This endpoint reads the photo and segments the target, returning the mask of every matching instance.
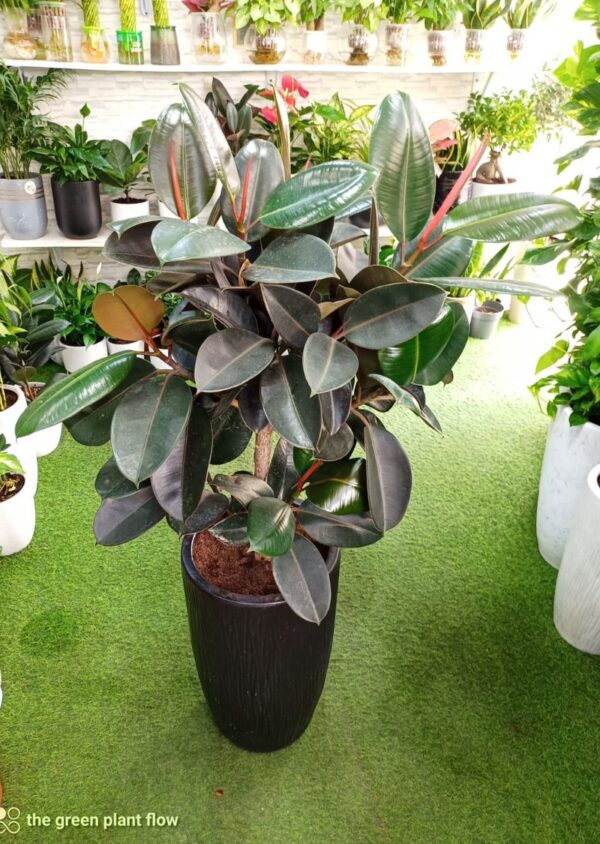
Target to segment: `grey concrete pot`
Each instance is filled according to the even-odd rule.
[[[485,303],[475,308],[471,317],[470,336],[479,339],[488,339],[493,336],[504,311],[504,307],[501,302],[495,301],[486,301]]]
[[[47,231],[47,213],[42,178],[35,173],[24,179],[8,179],[0,178],[0,218],[3,226],[11,238],[22,240],[31,240],[41,238]]]

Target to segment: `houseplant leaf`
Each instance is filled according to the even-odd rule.
[[[561,294],[552,288],[534,283],[507,279],[453,277],[427,278],[428,283],[434,284],[442,288],[462,287],[468,289],[497,293],[503,293],[513,295],[536,296],[546,298],[553,298]],[[421,280],[415,277],[414,281],[418,282]]]
[[[246,425],[251,431],[258,432],[264,429],[268,424],[268,420],[263,410],[260,398],[260,379],[257,378],[248,383],[238,395],[238,407],[241,417]]]
[[[394,436],[383,428],[369,425],[364,428],[364,444],[366,456],[366,473],[368,496],[371,514],[376,527],[384,532],[395,526],[404,516],[409,503],[412,484],[412,474],[410,464],[404,451]]]
[[[164,515],[163,511],[156,499],[150,486],[145,486],[127,495],[114,498],[105,498],[96,514],[94,522],[94,533],[97,543],[104,546],[114,546],[128,542],[140,536],[160,521]]]
[[[182,533],[187,534],[201,532],[207,529],[219,521],[229,506],[229,500],[226,496],[215,493],[205,493],[202,497],[198,506],[182,526]]]
[[[320,408],[318,398],[310,396],[310,388],[303,373],[302,362],[297,356],[287,355],[276,359],[261,377],[260,391],[264,411],[274,429],[292,444],[302,448],[313,448],[318,440],[320,429]]]
[[[248,520],[248,513],[242,512],[233,514],[210,528],[209,532],[219,539],[223,544],[238,546],[248,544],[248,534],[247,530]]]
[[[212,317],[207,317],[204,313],[195,312],[185,312],[179,317],[171,321],[163,333],[161,339],[161,346],[174,344],[195,356],[205,339],[216,331]]]
[[[318,624],[326,617],[331,601],[331,586],[327,567],[319,551],[310,541],[301,536],[296,536],[290,549],[286,554],[272,558],[273,574],[278,588],[286,602],[295,613],[307,621]]]
[[[445,305],[442,313],[438,319],[421,332],[411,339],[400,345],[379,350],[378,355],[381,371],[398,384],[402,385],[416,383],[416,375],[440,354],[448,343],[453,331],[455,320],[454,311]]]
[[[233,235],[214,226],[200,225],[182,220],[162,220],[153,230],[150,238],[155,252],[161,264],[179,261],[204,260],[242,253],[250,248],[248,244]]]
[[[335,276],[335,257],[329,246],[322,240],[312,235],[291,233],[277,238],[268,245],[256,260],[244,272],[244,278],[248,281],[277,284],[294,283],[323,279]]]
[[[248,520],[247,527],[250,550],[269,556],[274,556],[286,554],[292,546],[295,530],[295,523],[293,511],[287,503],[277,498],[269,497],[254,497],[248,505]]]
[[[263,300],[274,327],[285,342],[296,348],[301,349],[311,334],[318,331],[321,317],[319,307],[309,296],[291,287],[283,287],[276,285],[269,285],[262,288]]]
[[[164,316],[164,306],[161,300],[156,298],[143,287],[131,285],[116,286],[113,291],[101,293],[95,298],[92,307],[92,311],[94,318],[102,330],[110,337],[127,341],[144,340],[160,322]]]
[[[382,537],[382,533],[378,530],[370,517],[366,514],[341,515],[329,512],[317,506],[310,501],[303,501],[298,513],[298,520],[300,525],[312,539],[323,545],[341,547],[362,547],[375,543]]]
[[[349,383],[333,391],[320,394],[319,397],[323,426],[328,432],[332,434],[336,433],[348,418],[350,411],[352,399],[352,387]]]
[[[305,488],[306,495],[313,502],[329,512],[341,514],[361,513],[368,510],[368,506],[365,462],[364,458],[349,458],[330,464],[324,464],[311,475]]]
[[[415,384],[426,386],[434,385],[441,382],[451,371],[465,349],[469,336],[469,320],[463,307],[457,302],[451,302],[447,305],[454,315],[454,320],[452,330],[447,342],[439,353],[430,361],[421,365],[413,380]]]
[[[423,420],[426,424],[438,433],[442,433],[440,423],[430,409],[418,399],[414,392],[408,388],[397,384],[392,379],[378,373],[374,373],[370,376],[387,389],[391,396],[395,399],[399,406],[406,408]]]
[[[194,375],[198,392],[220,392],[245,383],[263,371],[272,361],[275,349],[271,341],[256,334],[239,328],[228,328],[209,336],[200,347],[197,357]]]
[[[452,276],[458,276],[465,272],[471,257],[473,246],[472,241],[462,237],[445,237],[436,241],[437,233],[441,234],[438,228],[432,235],[433,245],[421,252],[412,265],[403,272],[407,278],[429,279],[433,277]],[[408,260],[411,256],[418,241],[418,237],[411,244],[407,244],[403,260]],[[393,266],[397,268],[401,265],[400,245],[394,255]]]
[[[213,450],[211,462],[214,466],[229,462],[239,456],[245,449],[253,432],[245,425],[237,408],[231,406],[217,418],[212,418],[213,436]]]
[[[213,484],[219,488],[224,490],[243,505],[246,506],[255,498],[260,497],[273,497],[273,491],[267,483],[254,475],[243,473],[238,473],[230,476],[219,474],[213,478]]]
[[[293,459],[293,450],[291,444],[282,438],[278,442],[273,452],[267,478],[268,485],[273,489],[274,495],[285,500],[289,500],[295,488],[299,478]]]
[[[343,386],[353,379],[358,369],[358,359],[352,350],[342,343],[323,333],[314,333],[308,339],[304,347],[302,360],[305,377],[311,389],[311,395],[329,392]]]
[[[108,461],[103,465],[96,476],[95,487],[96,492],[103,498],[115,498],[130,494],[136,491],[136,486],[122,475],[117,465],[114,457],[110,457]]]
[[[256,317],[251,309],[241,296],[233,291],[223,290],[207,285],[194,285],[181,291],[181,295],[197,308],[212,314],[218,322],[228,327],[235,327],[252,331],[256,331],[257,327]]]

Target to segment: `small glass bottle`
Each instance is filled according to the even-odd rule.
[[[58,0],[47,0],[37,4],[41,20],[41,29],[46,58],[48,61],[63,62],[73,62],[73,52],[66,5]]]
[[[118,58],[119,63],[127,65],[144,65],[144,59],[143,37],[141,32],[117,30],[116,34],[117,38]]]
[[[434,67],[442,67],[446,65],[448,60],[448,56],[450,49],[452,34],[452,30],[430,30],[427,34],[427,38],[428,52]]]
[[[369,64],[377,52],[378,42],[377,34],[369,31],[363,25],[357,24],[352,24],[349,29],[347,36],[348,54],[345,60],[346,64],[350,65],[361,66]]]
[[[282,30],[275,27],[269,27],[264,34],[259,33],[255,26],[251,26],[249,29],[244,41],[245,48],[252,62],[256,64],[276,64],[282,61],[285,54],[287,45],[285,36]]]
[[[226,61],[228,50],[224,17],[222,12],[210,11],[194,12],[191,16],[193,35],[193,45],[195,56],[200,63],[219,63]]]
[[[83,26],[82,30],[80,48],[80,53],[82,61],[93,63],[108,63],[110,60],[110,47],[106,35],[106,31],[100,27],[89,27]]]
[[[485,47],[487,31],[483,29],[465,29],[465,48],[464,55],[466,63],[480,63]]]
[[[524,48],[528,31],[527,29],[511,29],[507,35],[506,48],[512,61],[518,59]]]
[[[408,39],[410,28],[409,24],[401,24],[387,23],[385,30],[385,37],[386,59],[387,64],[393,66],[403,66],[407,64],[408,56]]]
[[[33,34],[29,31],[27,14],[25,10],[16,8],[5,8],[4,13],[5,28],[6,32],[3,41],[3,50],[5,57],[13,59],[37,59],[38,47],[37,42]]]

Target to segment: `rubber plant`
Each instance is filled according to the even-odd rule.
[[[149,167],[158,195],[180,219],[149,218],[115,223],[105,251],[109,258],[161,271],[146,287],[124,285],[97,297],[92,310],[100,327],[113,337],[147,342],[150,358],[158,358],[169,368],[160,372],[130,352],[114,354],[47,388],[19,418],[18,437],[64,420],[77,441],[91,446],[111,442],[113,453],[95,482],[103,499],[93,525],[98,544],[117,545],[132,540],[166,517],[179,536],[208,530],[224,544],[243,545],[268,558],[279,590],[295,614],[317,624],[328,614],[331,582],[319,546],[358,547],[377,542],[405,516],[413,484],[409,458],[380,415],[395,406],[411,411],[437,432],[441,426],[426,403],[424,388],[447,380],[466,343],[469,327],[462,307],[446,303],[446,288],[459,284],[474,241],[526,240],[579,227],[582,217],[573,204],[553,196],[527,194],[487,197],[469,201],[448,212],[453,196],[433,216],[434,166],[427,130],[409,96],[397,91],[381,103],[370,139],[370,163],[343,161],[325,162],[285,179],[290,170],[284,107],[275,94],[282,127],[281,152],[267,140],[251,140],[234,157],[211,110],[191,87],[180,84],[182,98],[159,116],[150,143]],[[377,230],[371,232],[369,257],[348,245],[363,232],[340,220],[363,198],[370,197],[397,240],[396,269],[378,264]],[[186,305],[174,312],[161,338],[152,336],[164,313],[157,293],[176,289]],[[553,291],[533,285],[477,278],[476,287],[550,296]],[[239,456],[253,438],[253,473],[227,472],[220,467]],[[190,221],[207,205],[217,186],[221,187],[220,202],[206,227]],[[455,188],[459,192],[482,156],[483,144]]]

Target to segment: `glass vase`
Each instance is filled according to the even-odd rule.
[[[369,32],[363,25],[353,24],[350,28],[347,36],[348,54],[344,62],[349,65],[360,66],[369,64],[376,54],[378,45],[378,39],[376,33]]]
[[[6,58],[17,59],[37,59],[38,47],[37,41],[29,31],[27,15],[25,10],[13,8],[4,10],[4,17],[6,33],[3,40],[3,53]]]
[[[408,40],[410,27],[406,24],[399,24],[387,23],[385,30],[386,61],[388,65],[397,66],[403,66],[407,64],[408,56]]]
[[[151,26],[151,34],[150,49],[151,63],[155,65],[180,65],[180,56],[176,30],[174,26],[164,27]]]
[[[105,30],[99,27],[91,27],[83,26],[82,30],[80,46],[80,55],[82,61],[92,63],[108,63],[110,60],[110,49]]]
[[[46,57],[42,34],[41,16],[37,5],[33,5],[27,15],[27,25],[29,34],[34,40],[36,44],[36,60],[44,60]]]
[[[256,64],[265,64],[270,65],[279,63],[284,57],[287,45],[285,36],[283,31],[274,27],[270,27],[264,34],[260,34],[253,25],[249,29],[244,41],[245,48],[251,61]]]
[[[451,44],[452,34],[452,30],[430,30],[427,34],[428,53],[434,67],[444,67],[447,63]]]
[[[62,2],[39,2],[36,7],[38,9],[41,21],[41,30],[46,60],[57,62],[73,62],[73,53],[66,4]]]
[[[306,29],[304,36],[303,59],[306,64],[319,64],[324,61],[327,53],[327,33],[323,30],[310,30]]]
[[[195,57],[199,62],[218,63],[226,61],[228,50],[224,16],[222,12],[209,11],[205,12],[196,12],[191,15],[192,23],[193,41]]]
[[[465,62],[476,64],[480,62],[485,49],[486,43],[487,31],[482,29],[465,29],[465,45],[464,54]]]
[[[512,61],[518,59],[525,45],[528,29],[511,29],[507,35],[506,48]]]
[[[117,37],[118,59],[119,63],[127,65],[144,65],[144,59],[143,38],[141,32],[117,30]]]

